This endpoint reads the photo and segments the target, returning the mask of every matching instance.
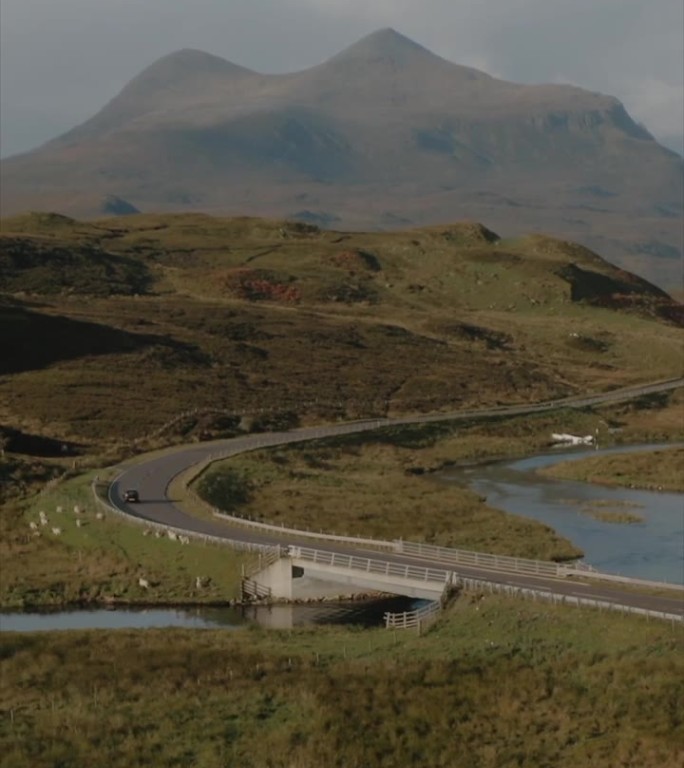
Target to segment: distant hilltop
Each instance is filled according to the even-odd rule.
[[[484,220],[506,235],[535,230],[578,240],[617,263],[669,288],[680,278],[682,160],[634,122],[617,99],[566,85],[523,85],[499,80],[475,69],[448,62],[390,28],[369,35],[316,67],[286,75],[265,75],[200,51],[184,50],[165,56],[143,71],[91,119],[33,151],[2,161],[1,203],[4,216],[36,208],[85,217],[103,215],[103,201],[125,201],[127,211],[202,211],[214,213],[283,216],[298,214],[318,223],[334,222],[335,229],[385,229],[465,218]]]

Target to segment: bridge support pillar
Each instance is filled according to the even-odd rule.
[[[293,568],[291,558],[283,557],[252,576],[252,580],[262,586],[270,589],[272,598],[282,600],[293,600]]]

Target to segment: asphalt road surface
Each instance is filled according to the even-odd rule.
[[[459,420],[498,415],[523,415],[565,407],[581,407],[631,399],[646,394],[671,390],[684,386],[684,378],[599,394],[530,405],[509,406],[479,410],[392,419],[369,420],[276,433],[254,434],[223,441],[187,446],[126,468],[115,480],[109,488],[110,503],[131,516],[195,533],[237,541],[266,545],[293,545],[405,564],[456,571],[461,577],[481,579],[522,587],[552,591],[557,594],[584,597],[684,616],[684,592],[669,595],[640,593],[621,585],[548,578],[470,567],[441,564],[433,559],[427,560],[380,551],[361,545],[341,545],[336,542],[262,531],[221,520],[199,519],[181,509],[169,495],[170,484],[177,475],[210,458],[225,457],[253,449],[370,430],[385,426],[436,421]],[[138,489],[141,501],[136,504],[125,504],[123,497],[125,489]]]

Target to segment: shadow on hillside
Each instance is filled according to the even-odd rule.
[[[91,322],[43,314],[19,305],[4,305],[0,302],[0,376],[44,368],[55,363],[91,356],[130,353],[153,348],[162,366],[167,361],[170,365],[177,361],[203,366],[208,363],[203,353],[194,347],[166,337],[149,334],[136,334]]]

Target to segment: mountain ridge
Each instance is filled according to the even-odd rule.
[[[661,284],[674,282],[671,260],[652,255],[680,247],[677,217],[662,212],[677,211],[682,195],[682,159],[657,143],[616,98],[567,85],[510,83],[442,58],[390,28],[370,34],[315,67],[287,74],[266,75],[200,51],[186,48],[158,59],[132,80],[92,118],[36,150],[2,161],[2,205],[5,215],[29,209],[52,210],[78,216],[98,215],[97,202],[109,195],[124,199],[142,211],[202,210],[210,213],[279,216],[301,211],[342,228],[387,228],[394,221],[419,225],[459,218],[483,219],[509,234],[534,229],[576,239]],[[514,207],[500,202],[512,198]],[[599,197],[587,190],[603,190]]]

